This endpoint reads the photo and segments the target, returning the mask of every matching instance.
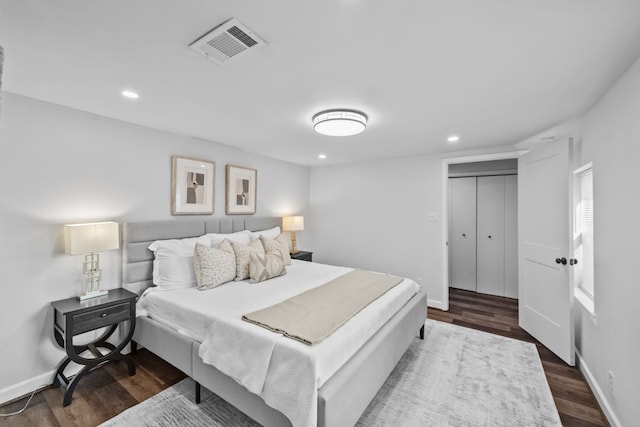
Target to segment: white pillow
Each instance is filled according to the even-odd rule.
[[[252,241],[262,236],[269,239],[273,239],[280,235],[280,228],[281,227],[277,226],[270,229],[252,232],[250,232],[251,238]]]
[[[214,233],[210,233],[205,235],[211,239],[211,247],[216,248],[226,239],[233,242],[244,244],[249,244],[251,241],[251,231],[246,230],[225,234]]]
[[[162,240],[155,241],[148,246],[148,249],[154,252],[153,273],[153,283],[157,286],[163,289],[175,289],[196,286],[196,280],[193,259],[194,251],[196,243],[211,246],[211,238],[205,235],[200,237],[180,239]]]

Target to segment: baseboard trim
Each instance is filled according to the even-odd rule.
[[[621,423],[617,417],[612,407],[603,391],[598,384],[593,375],[586,362],[578,351],[576,351],[578,366],[602,409],[605,416],[612,427],[622,427]]]
[[[32,390],[39,390],[47,387],[51,385],[52,380],[55,370],[50,373],[45,373],[0,390],[0,407],[28,395],[34,391]]]
[[[442,310],[444,310],[444,305],[442,301],[430,299],[427,299],[427,306],[430,307]]]
[[[35,390],[39,391],[51,386],[56,370],[53,370],[23,381],[0,390],[0,406],[3,406],[14,401],[18,400],[31,394]],[[65,370],[66,376],[74,376],[83,366],[77,365],[75,366],[70,366]]]

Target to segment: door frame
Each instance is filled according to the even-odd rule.
[[[449,200],[448,187],[448,170],[450,164],[478,162],[509,159],[517,158],[529,152],[530,151],[525,149],[512,151],[454,157],[450,157],[442,159],[442,243],[442,255],[443,262],[441,267],[443,280],[442,287],[442,300],[439,309],[449,311],[449,249],[448,245],[449,235],[449,219],[448,204]]]

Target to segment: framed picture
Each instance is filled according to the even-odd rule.
[[[172,215],[179,215],[202,214],[214,214],[215,184],[215,163],[210,161],[184,157],[174,155],[172,158]]]
[[[226,214],[255,214],[256,208],[257,182],[257,170],[253,169],[230,165],[226,165]]]

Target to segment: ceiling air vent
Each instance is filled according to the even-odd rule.
[[[267,44],[258,37],[250,30],[235,18],[231,18],[214,29],[190,44],[191,48],[220,64],[223,64],[236,57],[250,50],[254,50]]]

